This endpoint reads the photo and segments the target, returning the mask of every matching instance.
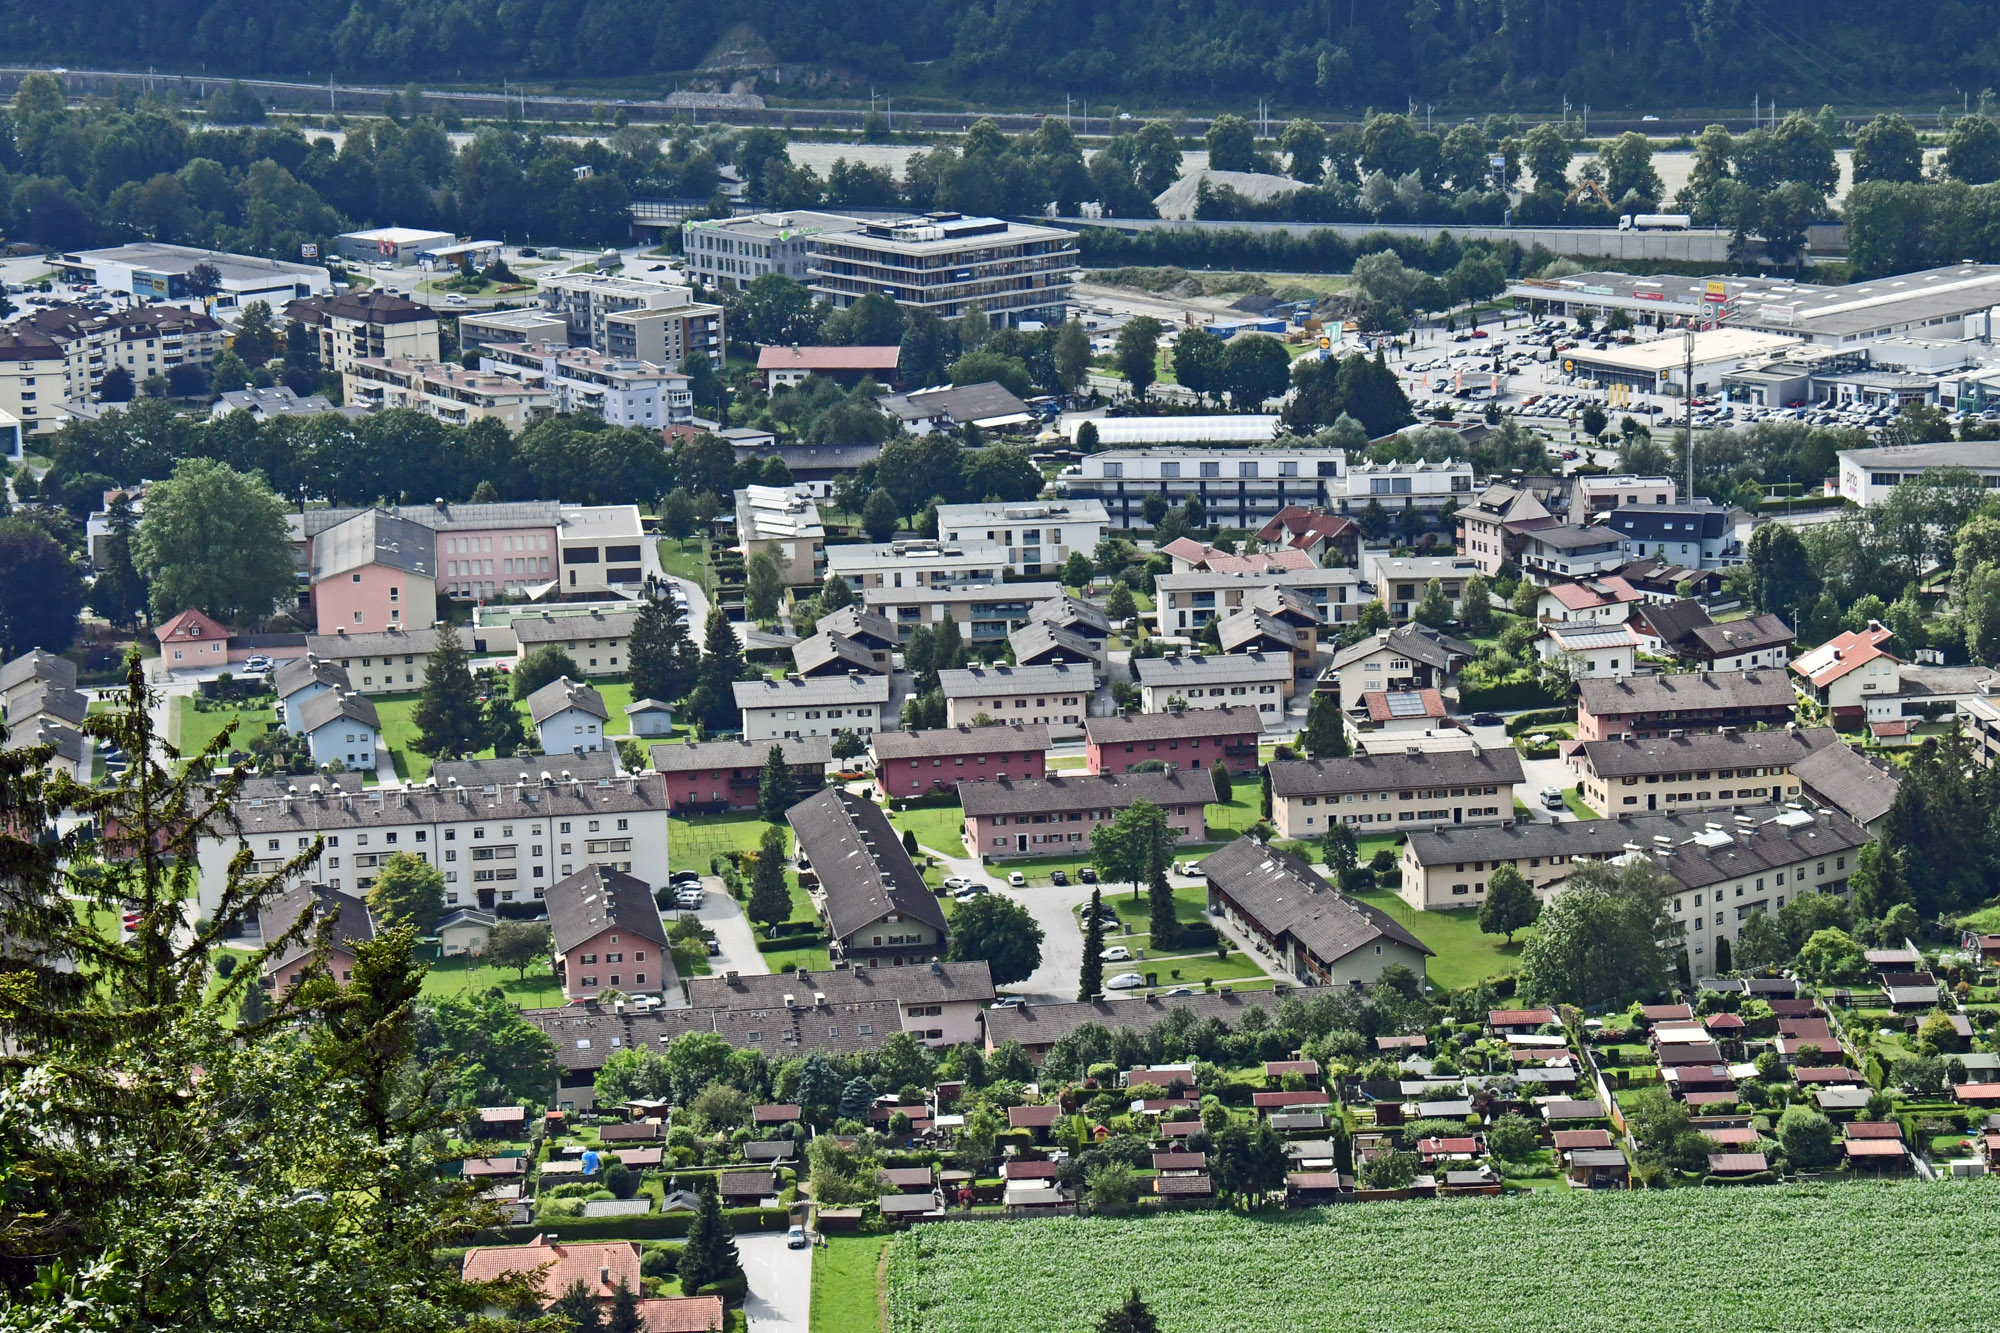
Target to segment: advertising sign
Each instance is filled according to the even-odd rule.
[[[319,246],[315,243],[302,243],[300,247],[301,259],[312,260],[319,258]]]

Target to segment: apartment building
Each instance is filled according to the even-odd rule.
[[[1290,840],[1318,841],[1335,822],[1353,827],[1360,834],[1503,822],[1513,818],[1513,787],[1526,779],[1517,753],[1510,748],[1472,750],[1366,754],[1348,758],[1280,761],[1271,764],[1272,817],[1281,837]]]
[[[842,544],[824,548],[827,573],[843,578],[858,594],[877,589],[948,587],[1000,583],[1011,566],[1009,549],[991,541],[917,540],[884,543]]]
[[[771,741],[791,737],[830,736],[845,729],[865,737],[888,726],[884,714],[890,695],[890,680],[885,676],[853,672],[844,675],[808,678],[790,677],[781,681],[766,679],[733,683],[734,700],[742,715],[742,734],[747,741]]]
[[[758,802],[762,770],[774,745],[780,749],[782,762],[790,769],[800,796],[810,796],[825,785],[826,767],[831,761],[831,742],[826,736],[806,736],[763,743],[734,738],[683,744],[656,744],[649,749],[650,764],[666,781],[668,806],[680,812],[716,813],[730,809],[755,808]]]
[[[1789,729],[1746,732],[1732,730],[1641,739],[1632,737],[1583,743],[1572,756],[1585,801],[1604,815],[1643,811],[1683,812],[1688,808],[1712,808],[1797,800],[1802,784],[1793,772],[1797,765],[1818,750],[1841,743],[1832,728]]]
[[[233,808],[238,828],[201,838],[198,849],[200,911],[214,913],[228,880],[229,861],[240,851],[251,852],[255,874],[273,872],[322,837],[325,845],[309,873],[313,880],[336,890],[365,892],[383,859],[397,852],[411,852],[441,868],[447,906],[491,908],[495,903],[541,901],[549,886],[589,865],[605,865],[637,875],[651,884],[667,881],[667,808],[663,778],[648,774],[583,780],[547,775],[472,787],[453,780],[422,786],[364,786],[360,776],[256,778],[244,784]]]
[[[1266,730],[1282,725],[1294,675],[1290,656],[1251,653],[1234,655],[1201,655],[1134,659],[1131,665],[1140,685],[1143,711],[1162,714],[1180,708],[1189,710],[1252,707],[1257,711]]]
[[[1004,640],[1010,631],[1027,623],[1036,606],[1062,594],[1061,584],[1050,582],[993,583],[964,586],[892,587],[868,588],[861,595],[864,609],[893,624],[904,640],[919,625],[937,626],[949,615],[958,625],[967,642],[994,643]]]
[[[1541,528],[1527,533],[1523,542],[1520,562],[1523,572],[1534,582],[1546,585],[1564,581],[1602,576],[1614,573],[1630,559],[1624,541],[1615,530],[1602,524],[1587,526],[1563,525]]]
[[[963,725],[920,731],[883,731],[872,737],[871,748],[876,761],[877,783],[885,799],[953,791],[958,783],[999,779],[1032,780],[1047,776],[1046,753],[1052,741],[1046,724],[1006,722],[988,726]]]
[[[320,634],[428,629],[435,621],[437,561],[435,533],[429,528],[376,509],[367,509],[323,529],[312,542],[309,569],[311,597]]]
[[[1195,637],[1210,618],[1261,604],[1269,610],[1268,593],[1274,589],[1288,592],[1309,605],[1323,626],[1336,630],[1359,619],[1361,576],[1352,568],[1303,568],[1260,574],[1220,572],[1195,572],[1160,575],[1155,578],[1156,624],[1161,634],[1179,637]]]
[[[1748,512],[1703,501],[1697,503],[1624,507],[1606,515],[1596,524],[1619,534],[1628,560],[1651,556],[1691,569],[1720,569],[1746,562],[1748,542],[1756,521]]]
[[[829,931],[831,955],[855,968],[921,966],[944,957],[950,930],[937,898],[913,863],[881,807],[866,798],[832,787],[794,805],[785,814],[795,834],[799,857],[813,867],[800,875]]]
[[[1791,721],[1797,700],[1791,684],[1781,673],[1773,672],[1726,672],[1635,675],[1619,679],[1586,679],[1579,684],[1577,739],[1585,742],[1626,736],[1657,737],[1676,731],[1716,731],[1726,726],[1747,730],[1762,726],[1782,726]]]
[[[183,365],[208,366],[223,347],[223,326],[205,313],[168,306],[142,306],[106,314],[73,305],[35,310],[0,331],[0,409],[19,421],[20,430],[30,435],[51,432],[69,418],[65,408],[96,403],[104,374],[115,368],[127,371],[135,387],[153,375],[166,375]]]
[[[800,210],[715,219],[690,220],[682,224],[683,262],[690,277],[704,287],[724,291],[745,289],[762,275],[774,272],[804,284],[810,281],[813,252],[821,236],[850,232],[864,226],[859,219],[828,213]]]
[[[1540,528],[1556,526],[1560,523],[1536,492],[1496,482],[1484,488],[1455,511],[1458,549],[1490,579],[1498,575],[1505,564],[1518,563],[1527,535]]]
[[[601,864],[586,867],[551,886],[545,898],[553,947],[553,966],[569,1004],[583,1003],[608,990],[678,997],[670,944],[653,893],[653,883]]]
[[[1200,870],[1207,887],[1209,909],[1251,935],[1304,986],[1365,986],[1379,980],[1385,968],[1398,965],[1423,978],[1432,951],[1386,912],[1340,894],[1298,856],[1244,838],[1202,858]]]
[[[958,791],[965,818],[965,839],[969,851],[983,860],[1087,853],[1092,830],[1142,799],[1160,807],[1178,844],[1206,840],[1205,807],[1217,799],[1213,782],[1207,770],[1180,772],[1057,776],[1035,781],[998,781],[961,784]]]
[[[1066,230],[938,211],[921,217],[867,222],[849,231],[821,232],[808,259],[809,284],[816,296],[843,310],[867,294],[879,294],[909,309],[922,309],[948,320],[976,305],[997,325],[1010,326],[1033,320],[1054,326],[1066,319],[1078,261],[1077,236]]]
[[[783,582],[789,586],[823,583],[827,568],[825,531],[817,506],[802,487],[751,486],[734,493],[738,537],[746,562],[760,554],[769,554],[776,563]]]
[[[1211,769],[1216,762],[1223,762],[1231,773],[1249,775],[1259,770],[1259,741],[1263,717],[1254,707],[1238,706],[1157,713],[1122,714],[1085,720],[1087,773],[1124,774],[1140,763],[1161,762],[1171,769]]]
[[[316,342],[322,365],[338,374],[345,374],[357,361],[365,359],[437,362],[442,358],[439,318],[435,310],[389,292],[363,291],[313,297],[291,303],[284,310],[284,319],[303,323]]]
[[[1612,475],[1579,475],[1573,479],[1567,520],[1573,525],[1586,525],[1611,512],[1639,506],[1670,506],[1677,502],[1676,482],[1668,476]]]
[[[1104,666],[1104,643],[1037,619],[1009,633],[1007,640],[1014,665],[1022,667],[1044,665],[1079,665],[1091,668],[1094,674]]]
[[[568,341],[568,322],[563,316],[533,308],[483,311],[465,310],[458,318],[459,345],[463,351],[475,351],[494,344],[553,343],[566,346]]]
[[[635,506],[582,506],[543,501],[471,504],[433,503],[361,510],[337,508],[307,510],[292,517],[294,541],[304,569],[311,569],[320,535],[362,513],[373,512],[422,526],[435,534],[436,580],[446,595],[459,599],[517,596],[560,582],[564,597],[587,599],[642,585],[645,575],[642,522]]]
[[[721,366],[725,337],[724,312],[720,306],[693,301],[690,288],[603,274],[589,273],[545,277],[538,282],[538,299],[544,312],[562,316],[568,327],[568,341],[572,347],[586,347],[621,360],[637,360],[679,370],[690,355],[705,355],[717,368]]]
[[[1736,942],[1743,922],[1757,914],[1776,915],[1786,902],[1808,891],[1845,895],[1859,849],[1870,841],[1867,831],[1839,812],[1781,809],[1776,814],[1706,819],[1699,814],[1646,816],[1557,823],[1533,823],[1412,833],[1403,850],[1399,894],[1415,910],[1463,909],[1482,903],[1492,871],[1505,863],[1519,871],[1545,900],[1554,894],[1577,862],[1643,856],[1673,879],[1676,887],[1667,902],[1669,917],[1679,925],[1696,975],[1713,968],[1717,938]]]
[[[1376,463],[1365,461],[1353,465],[1345,479],[1346,485],[1340,508],[1342,513],[1358,513],[1372,503],[1389,510],[1412,508],[1434,511],[1450,502],[1464,502],[1473,492],[1473,469],[1469,462],[1448,460],[1439,462]]]
[[[496,421],[516,435],[535,420],[555,410],[551,391],[510,376],[471,371],[445,364],[386,358],[360,358],[353,360],[342,376],[344,402],[371,410],[400,408],[422,412],[439,420],[461,426],[484,420]]]
[[[307,654],[336,664],[347,673],[352,688],[363,694],[407,693],[422,690],[430,656],[436,651],[438,632],[433,629],[401,630],[349,633],[344,626],[335,626],[331,633],[308,635]]]
[[[1108,450],[1088,455],[1064,473],[1061,482],[1070,500],[1093,499],[1105,504],[1110,524],[1120,529],[1154,526],[1144,513],[1145,498],[1156,495],[1171,506],[1199,497],[1209,522],[1219,526],[1259,529],[1289,506],[1338,507],[1346,502],[1348,468],[1345,449],[1239,444],[1197,448],[1164,446]]]
[[[1902,660],[1882,647],[1892,638],[1892,632],[1873,620],[1863,632],[1845,632],[1801,655],[1789,665],[1799,681],[1801,690],[1830,711],[1836,723],[1854,724],[1900,715],[1900,705],[1890,702],[1900,693]]]
[[[997,544],[1007,549],[1007,569],[1016,577],[1054,576],[1072,552],[1089,556],[1110,530],[1108,514],[1101,502],[1088,500],[940,505],[938,509],[938,529],[942,542]]]
[[[492,344],[482,349],[481,371],[509,376],[550,391],[556,412],[593,415],[613,425],[652,430],[693,421],[693,400],[686,375],[647,361],[619,359],[587,348],[573,348],[551,343]]]
[[[1427,593],[1429,582],[1438,580],[1456,615],[1466,581],[1481,571],[1476,563],[1461,556],[1424,556],[1402,557],[1383,555],[1372,559],[1367,566],[1375,587],[1375,596],[1386,608],[1392,621],[1400,623],[1412,619]]]
[[[981,718],[1004,724],[1024,723],[1046,727],[1053,740],[1070,740],[1083,736],[1083,724],[1095,686],[1093,671],[1089,666],[995,666],[944,670],[937,673],[947,708],[948,725],[983,726]]]

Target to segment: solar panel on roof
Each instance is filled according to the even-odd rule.
[[[1392,692],[1384,696],[1391,718],[1421,717],[1426,715],[1427,709],[1421,694],[1413,692]]]

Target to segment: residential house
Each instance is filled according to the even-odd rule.
[[[1780,673],[1752,671],[1627,676],[1619,679],[1584,679],[1579,686],[1577,740],[1587,741],[1626,736],[1663,736],[1675,731],[1714,731],[1726,726],[1747,730],[1760,726],[1780,726],[1792,719],[1797,699],[1789,682]]]
[[[877,780],[885,799],[952,791],[961,782],[992,779],[1029,780],[1046,777],[1046,755],[1051,743],[1049,728],[1042,723],[1006,723],[980,727],[963,725],[920,731],[882,731],[872,738]]]
[[[1490,579],[1497,576],[1506,565],[1518,564],[1527,535],[1536,530],[1560,524],[1535,491],[1495,482],[1474,495],[1455,511],[1456,545]]]
[[[1294,675],[1291,656],[1253,653],[1215,656],[1192,655],[1161,658],[1135,658],[1131,665],[1140,685],[1143,711],[1150,713],[1250,706],[1257,710],[1267,730],[1282,725]]]
[[[160,645],[161,658],[170,671],[185,670],[227,670],[229,631],[217,621],[196,609],[188,608],[156,627],[154,634]]]
[[[1047,666],[1075,666],[1088,669],[1094,682],[1098,670],[1104,665],[1103,641],[1076,634],[1041,620],[1033,620],[1008,634],[1008,644],[1016,667]]]
[[[1586,803],[1606,815],[1637,810],[1673,812],[1691,807],[1705,809],[1797,800],[1802,786],[1793,768],[1821,749],[1840,745],[1832,728],[1746,732],[1731,730],[1642,739],[1630,737],[1579,744],[1572,757]]]
[[[88,784],[92,777],[94,744],[75,727],[55,720],[45,713],[17,726],[10,722],[4,740],[0,742],[0,751],[12,751],[50,746],[50,757],[42,764],[45,773],[59,772],[78,782]]]
[[[353,689],[346,672],[335,663],[321,659],[309,651],[306,655],[290,659],[278,665],[271,677],[279,723],[295,733],[300,730],[298,709],[312,697],[330,690],[343,691]]]
[[[1782,618],[1773,614],[1759,614],[1741,620],[1694,627],[1679,654],[1691,658],[1701,671],[1783,670],[1788,663],[1796,635]]]
[[[338,761],[349,771],[373,771],[376,767],[376,745],[382,729],[377,709],[371,698],[354,691],[335,689],[318,693],[300,705],[296,714],[298,724],[294,734],[305,736],[315,766],[323,767]]]
[[[611,425],[652,431],[671,424],[692,424],[693,398],[687,374],[647,360],[552,342],[492,343],[481,349],[480,370],[549,391],[554,412],[592,415]]]
[[[51,685],[74,690],[77,678],[77,665],[72,661],[37,648],[0,665],[0,704],[11,713],[18,696]]]
[[[431,528],[370,508],[320,531],[311,544],[309,578],[319,634],[359,634],[426,630],[435,623],[437,562],[436,535]]]
[[[1124,774],[1140,763],[1161,762],[1169,769],[1210,770],[1219,761],[1236,775],[1251,775],[1259,769],[1259,739],[1263,724],[1262,715],[1253,707],[1239,706],[1088,718],[1084,725],[1088,774]]]
[[[761,774],[772,748],[778,748],[801,796],[814,794],[824,785],[826,768],[831,759],[831,739],[823,734],[756,742],[737,738],[694,743],[653,745],[650,750],[650,764],[665,780],[667,805],[675,811],[705,813],[757,807]]]
[[[1513,787],[1526,781],[1518,753],[1509,747],[1458,752],[1382,753],[1347,758],[1276,761],[1269,766],[1273,820],[1281,838],[1317,842],[1336,821],[1364,836],[1392,828],[1399,833],[1421,828],[1497,823],[1513,819]]]
[[[364,898],[317,884],[303,882],[283,891],[257,914],[262,948],[272,951],[264,959],[261,984],[276,995],[286,995],[306,972],[319,967],[336,982],[350,982],[356,961],[355,946],[373,939],[376,927]]]
[[[994,722],[1039,724],[1046,727],[1052,740],[1080,738],[1095,683],[1093,671],[1087,666],[977,667],[945,670],[938,673],[947,708],[947,721],[950,726],[979,725],[982,717]]]
[[[1360,616],[1360,575],[1352,568],[1312,568],[1260,573],[1200,571],[1156,576],[1155,583],[1155,622],[1161,635],[1193,637],[1209,619],[1241,608],[1271,588],[1283,589],[1310,603],[1324,625],[1338,627],[1352,625]]]
[[[1059,776],[1038,780],[967,783],[957,789],[965,817],[967,848],[982,859],[1087,853],[1092,830],[1141,799],[1161,807],[1178,843],[1191,843],[1206,838],[1205,806],[1217,799],[1213,782],[1207,770]]]
[[[597,689],[562,676],[531,693],[527,701],[538,744],[546,757],[601,750],[606,747],[609,717],[608,709]]]
[[[1288,504],[1257,531],[1256,539],[1263,550],[1289,549],[1303,551],[1317,565],[1330,564],[1330,557],[1350,565],[1356,560],[1359,530],[1352,519],[1320,509]]]
[[[1525,536],[1520,563],[1524,573],[1532,581],[1545,585],[1567,580],[1606,575],[1615,572],[1630,558],[1620,537],[1609,528],[1599,525],[1588,526],[1561,525],[1536,529]]]
[[[1172,573],[1183,574],[1201,572],[1228,574],[1267,575],[1306,571],[1318,568],[1317,564],[1306,552],[1285,547],[1270,551],[1252,551],[1239,554],[1189,537],[1180,537],[1160,547],[1159,551],[1172,561]]]
[[[1673,657],[1687,655],[1695,645],[1694,631],[1714,624],[1705,607],[1691,598],[1673,598],[1665,601],[1642,597],[1641,601],[1630,609],[1626,622],[1640,638],[1643,649],[1651,655]]]
[[[1032,606],[1030,613],[1031,619],[1088,640],[1097,646],[1096,651],[1101,654],[1104,641],[1110,636],[1110,619],[1100,607],[1077,597],[1064,593]]]
[[[795,833],[799,857],[811,864],[814,883],[808,887],[831,938],[830,953],[854,967],[913,966],[941,958],[946,952],[948,925],[937,898],[911,860],[881,807],[838,788],[830,788],[791,807],[786,816]],[[965,790],[991,789],[996,783],[970,784]]]
[[[1845,894],[1857,851],[1870,840],[1866,831],[1838,813],[1783,809],[1767,817],[1739,815],[1710,820],[1697,813],[1421,831],[1410,834],[1402,853],[1399,895],[1416,911],[1478,907],[1493,870],[1506,863],[1520,872],[1545,900],[1556,891],[1576,861],[1644,856],[1676,882],[1667,913],[1682,928],[1697,975],[1711,965],[1716,938],[1736,939],[1742,923],[1758,911],[1774,916],[1785,902],[1805,892]]]
[[[877,401],[882,410],[897,420],[905,431],[913,434],[954,433],[969,424],[987,432],[1031,425],[1037,420],[1026,404],[998,382],[988,382],[914,390],[906,394],[886,396]]]
[[[329,634],[308,635],[308,654],[338,665],[347,674],[352,688],[363,694],[421,691],[430,655],[436,650],[438,631],[434,629],[384,631],[369,633],[349,633],[342,627]]]
[[[1604,625],[1625,623],[1635,608],[1644,601],[1643,596],[1616,574],[1550,585],[1538,598],[1536,604],[1537,619],[1544,624],[1583,624]]]
[[[1901,788],[1900,770],[1891,765],[1879,765],[1843,742],[1820,747],[1792,764],[1792,774],[1799,782],[1802,796],[1810,805],[1837,810],[1879,837]]]
[[[1337,651],[1332,662],[1333,680],[1341,696],[1383,691],[1444,690],[1454,685],[1461,668],[1478,654],[1475,646],[1424,625],[1413,622],[1371,635]]]
[[[669,942],[649,883],[602,864],[588,866],[551,886],[546,896],[555,970],[569,1004],[580,1003],[605,991],[677,995]]]
[[[1001,544],[1007,551],[1007,568],[1015,577],[1055,576],[1071,554],[1080,553],[1089,557],[1099,541],[1110,535],[1110,521],[1103,502],[1095,500],[1032,500],[1028,501],[940,505],[937,510],[938,532],[943,542]]]
[[[1402,734],[1432,735],[1444,729],[1448,710],[1439,692],[1431,688],[1405,691],[1366,691],[1357,696],[1344,712],[1344,722],[1358,745],[1368,745],[1372,733],[1386,733],[1390,745]]]
[[[873,379],[878,385],[889,386],[897,381],[900,346],[802,346],[792,345],[764,345],[759,348],[758,371],[763,376],[767,393],[804,383],[809,376],[818,375],[852,389],[864,379]]]
[[[768,554],[776,564],[781,578],[788,587],[824,582],[827,567],[825,532],[819,511],[806,488],[753,485],[735,492],[737,533],[746,564],[761,554]]]
[[[1315,671],[1322,632],[1326,623],[1317,605],[1303,593],[1280,587],[1266,587],[1254,592],[1236,613],[1255,612],[1269,617],[1287,628],[1293,636],[1300,675]]]
[[[705,356],[720,370],[726,337],[723,307],[692,300],[689,286],[593,272],[538,276],[537,293],[544,312],[561,315],[568,324],[568,342],[575,347],[588,347],[619,358],[646,360],[657,365],[684,368],[689,358]]]
[[[1600,525],[1616,533],[1624,545],[1627,560],[1650,556],[1695,569],[1723,568],[1744,563],[1753,519],[1747,512],[1701,500],[1693,504],[1639,505],[1622,506],[1597,521]]]
[[[781,681],[766,679],[736,682],[732,686],[735,702],[741,712],[743,737],[751,741],[768,741],[787,737],[828,736],[845,729],[866,736],[884,728],[884,712],[891,691],[888,677],[852,670],[843,675],[806,678],[793,676]]]
[[[1462,556],[1397,557],[1384,555],[1373,558],[1368,567],[1376,590],[1376,599],[1385,606],[1393,623],[1411,620],[1426,595],[1430,581],[1438,581],[1456,616],[1467,579],[1480,573],[1478,564]]]
[[[850,605],[821,617],[816,626],[818,632],[836,635],[865,649],[869,654],[878,672],[888,674],[894,670],[894,653],[900,642],[896,627],[887,619],[857,606]]]
[[[800,1014],[796,1021],[801,1029],[817,1017],[851,1012],[848,1006],[889,1006],[884,1036],[903,1030],[932,1048],[982,1042],[983,1009],[997,997],[988,964],[982,960],[966,962],[929,962],[922,966],[887,967],[858,966],[762,975],[728,974],[691,979],[688,983],[690,1003],[697,1009],[783,1014],[796,1007]]]
[[[887,654],[879,653],[833,632],[823,630],[809,638],[798,641],[792,648],[797,675],[806,678],[840,676],[852,672],[890,677],[892,670],[880,659]]]
[[[1061,593],[1060,584],[1047,582],[992,582],[957,586],[868,587],[860,596],[864,609],[894,624],[900,637],[906,639],[919,625],[939,626],[947,616],[956,622],[965,641],[975,644],[999,644],[1010,631],[1030,621],[1034,607]]]
[[[1422,978],[1431,950],[1385,912],[1342,895],[1298,857],[1242,837],[1202,859],[1201,872],[1206,883],[1209,908],[1257,940],[1302,984],[1363,986],[1375,982],[1387,966],[1402,966]]]
[[[1789,666],[1801,680],[1800,691],[1831,712],[1836,725],[1856,726],[1865,721],[1884,720],[1900,714],[1900,707],[1890,701],[1901,691],[1898,668],[1903,662],[1883,647],[1893,636],[1891,631],[1872,620],[1864,631],[1843,633],[1800,655]]]
[[[89,701],[78,691],[52,681],[43,681],[16,693],[13,704],[6,710],[7,727],[12,730],[30,730],[42,722],[73,729],[80,728],[89,712]]]
[[[638,611],[604,611],[594,608],[582,613],[565,613],[546,608],[538,615],[531,614],[514,617],[510,623],[518,645],[516,660],[517,664],[542,647],[552,645],[566,653],[585,676],[619,675],[630,671],[629,642],[638,617]]]
[[[630,1241],[559,1243],[549,1235],[537,1235],[531,1242],[519,1246],[470,1248],[461,1260],[461,1276],[465,1282],[488,1282],[521,1275],[531,1279],[543,1311],[552,1306],[578,1283],[598,1303],[608,1306],[622,1286],[637,1294],[642,1290],[639,1243]]]
[[[1640,639],[1623,623],[1602,626],[1584,625],[1574,628],[1551,624],[1535,641],[1537,656],[1541,661],[1562,660],[1573,661],[1579,676],[1614,679],[1637,672]]]

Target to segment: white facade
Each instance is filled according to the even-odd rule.
[[[760,214],[724,219],[689,220],[683,224],[683,260],[690,274],[708,288],[726,290],[746,288],[765,273],[775,272],[803,284],[810,280],[810,260],[820,235],[857,230],[862,224],[859,219],[803,210]]]
[[[1090,666],[1046,666],[953,669],[938,673],[947,705],[947,723],[951,726],[976,726],[981,715],[996,723],[1047,725],[1052,741],[1080,739],[1096,681]]]
[[[306,734],[309,750],[316,768],[339,760],[348,771],[372,771],[376,765],[376,732],[364,722],[338,715]]]
[[[2000,443],[1983,442],[1900,445],[1845,451],[1837,454],[1839,496],[1866,508],[1885,503],[1894,487],[1902,481],[1919,479],[1927,470],[1939,468],[1965,468],[1979,475],[1988,488],[2000,487]]]
[[[840,730],[851,730],[864,737],[884,728],[884,712],[889,700],[890,680],[880,675],[852,673],[846,676],[737,682],[732,689],[741,714],[743,738],[752,741],[832,735]]]
[[[1055,574],[1073,551],[1089,555],[1110,530],[1109,515],[1100,500],[1011,502],[1007,503],[941,505],[938,510],[939,535],[942,541],[999,543],[1007,549],[1007,568],[1019,577]]]
[[[591,752],[605,749],[604,725],[597,716],[587,710],[573,707],[566,708],[537,724],[536,729],[538,742],[545,756],[556,757],[578,751]]]
[[[828,546],[824,549],[827,571],[846,580],[857,592],[879,588],[955,587],[1000,582],[1010,565],[1011,551],[998,543],[985,541],[937,541],[915,540],[876,544],[848,544]]]
[[[1343,512],[1358,512],[1372,501],[1387,509],[1416,508],[1436,509],[1452,499],[1462,502],[1472,494],[1473,470],[1469,462],[1449,461],[1389,464],[1358,463],[1347,473]]]
[[[1144,516],[1144,499],[1155,494],[1172,506],[1198,496],[1211,524],[1258,529],[1287,505],[1333,507],[1345,503],[1348,468],[1344,450],[1233,444],[1199,448],[1169,446],[1108,450],[1087,456],[1063,473],[1060,480],[1071,500],[1096,499],[1105,505],[1110,523],[1118,529],[1153,526]]]
[[[1640,640],[1627,625],[1618,624],[1599,628],[1580,627],[1575,629],[1561,627],[1549,629],[1535,641],[1538,659],[1547,661],[1567,656],[1576,659],[1583,674],[1592,677],[1615,679],[1631,675],[1637,671]]]
[[[1290,655],[1254,653],[1138,659],[1132,665],[1141,687],[1143,712],[1164,714],[1176,700],[1184,709],[1210,709],[1247,706],[1256,708],[1266,731],[1281,725],[1294,676]]]
[[[483,372],[512,376],[550,390],[555,411],[596,416],[613,425],[650,429],[692,422],[693,402],[686,375],[645,361],[614,358],[585,348],[570,348],[554,344],[489,344],[480,358]]]

